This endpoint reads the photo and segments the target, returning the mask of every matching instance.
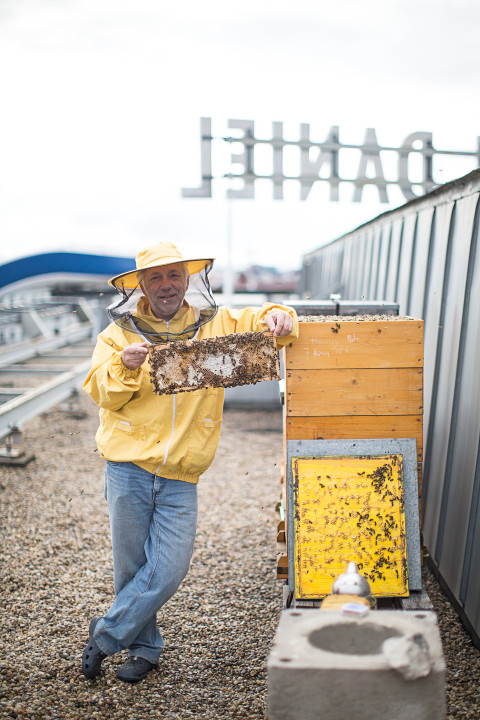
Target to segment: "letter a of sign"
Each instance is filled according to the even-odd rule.
[[[366,131],[364,142],[362,148],[362,153],[355,183],[355,189],[353,198],[353,202],[360,202],[362,198],[364,184],[374,184],[379,188],[380,201],[383,203],[388,203],[387,184],[384,177],[380,156],[380,148],[377,141],[375,129],[369,127]],[[372,163],[374,170],[374,176],[369,178],[367,175],[367,168]]]

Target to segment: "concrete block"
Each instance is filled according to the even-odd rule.
[[[268,694],[269,720],[347,720],[443,720],[445,716],[445,665],[440,637],[435,614],[430,612],[372,611],[362,618],[347,616],[340,611],[295,609],[282,612],[268,664]]]

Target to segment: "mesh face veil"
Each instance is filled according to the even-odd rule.
[[[140,286],[140,280],[137,272],[132,283],[132,274],[113,278],[110,282],[116,290],[120,293],[121,297],[107,308],[108,314],[114,322],[125,330],[138,334],[141,339],[151,344],[162,343],[178,339],[191,339],[195,337],[200,327],[212,319],[215,315],[218,309],[212,294],[208,276],[212,268],[213,262],[208,262],[200,269],[195,272],[190,272],[189,285],[186,292],[184,302],[192,309],[191,318],[192,322],[188,322],[180,331],[172,332],[169,327],[169,322],[147,316],[143,310],[146,300],[145,295]]]

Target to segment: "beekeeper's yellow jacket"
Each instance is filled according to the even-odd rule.
[[[100,408],[100,426],[96,435],[98,449],[105,459],[117,462],[133,462],[148,471],[164,477],[196,483],[213,461],[220,436],[224,394],[223,388],[210,388],[173,395],[155,395],[149,376],[148,358],[139,370],[129,370],[121,360],[122,350],[133,342],[142,342],[138,335],[111,323],[98,337],[92,360],[92,368],[84,383],[84,389]],[[267,303],[260,308],[248,308],[240,310],[220,308],[215,317],[200,328],[196,339],[222,336],[227,334],[268,329],[263,319],[273,309],[285,309],[294,319],[293,332],[288,336],[277,338],[278,347],[287,344],[298,336],[298,321],[294,310],[284,306]],[[158,319],[151,313],[146,298],[141,299],[138,309],[152,327],[159,332],[177,332],[195,321],[193,309],[183,306],[169,323]]]

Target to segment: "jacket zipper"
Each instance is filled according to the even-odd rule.
[[[167,443],[165,451],[164,459],[157,469],[156,474],[158,474],[159,467],[165,466],[168,458],[169,448],[170,444],[173,439],[174,435],[175,422],[176,406],[176,396],[174,393],[173,397],[172,418],[172,428],[171,435]],[[167,340],[169,337],[169,321],[166,321],[167,331]]]
[[[162,465],[163,467],[166,463],[168,458],[169,447],[174,435],[175,416],[176,406],[176,396],[174,393],[173,397],[173,401],[172,424],[172,430],[170,438],[166,446],[164,459]]]

